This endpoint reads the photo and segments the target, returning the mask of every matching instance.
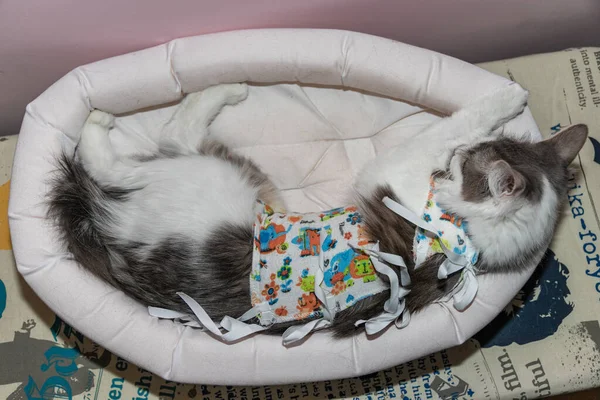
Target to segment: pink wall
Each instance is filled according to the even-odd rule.
[[[328,28],[352,30],[383,36],[445,53],[473,62],[511,57],[531,53],[558,50],[568,47],[600,44],[600,0],[454,0],[304,0],[300,1],[280,0],[170,0],[104,0],[100,1],[70,0],[0,0],[0,135],[18,132],[25,105],[56,80],[76,66],[104,58],[159,44],[174,38],[244,28],[287,27]]]

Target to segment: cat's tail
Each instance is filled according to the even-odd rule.
[[[67,251],[71,253],[77,262],[102,279],[117,286],[110,270],[111,266],[111,257],[115,256],[108,245],[110,239],[103,228],[114,214],[109,211],[127,196],[128,191],[118,188],[102,187],[88,174],[80,161],[63,153],[57,160],[57,168],[50,182],[50,191],[47,198],[48,210],[48,218],[52,219],[57,229],[56,232],[64,245]]]
[[[455,273],[447,277],[447,279],[438,279],[438,269],[447,257],[442,253],[438,253],[433,255],[420,264],[418,268],[410,268],[410,274],[412,282],[409,295],[406,298],[406,308],[413,314],[419,312],[427,306],[442,299],[450,294],[462,275],[459,273]]]

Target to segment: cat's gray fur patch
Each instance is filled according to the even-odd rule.
[[[57,168],[51,179],[50,185],[51,189],[48,195],[48,217],[53,220],[57,228],[56,232],[68,251],[73,255],[74,259],[90,272],[111,284],[118,286],[111,271],[111,261],[110,254],[106,245],[110,238],[108,234],[102,231],[100,221],[113,218],[103,205],[109,202],[126,202],[129,192],[120,188],[99,187],[85,170],[80,162],[63,153],[56,161]]]
[[[118,241],[102,230],[100,221],[111,217],[104,205],[108,202],[126,201],[128,193],[118,188],[101,187],[87,173],[80,162],[63,154],[58,161],[58,167],[48,199],[49,209],[48,215],[56,224],[60,237],[66,248],[80,265],[100,278],[127,293],[145,305],[170,308],[182,312],[191,311],[175,292],[184,292],[202,304],[210,316],[217,319],[227,315],[237,317],[250,308],[249,281],[252,253],[252,225],[242,226],[226,224],[213,231],[205,243],[195,243],[183,236],[168,237],[155,247],[139,243]]]

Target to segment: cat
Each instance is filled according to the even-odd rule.
[[[213,320],[218,321],[225,316],[239,317],[251,307],[249,283],[253,251],[253,227],[256,201],[261,200],[279,212],[286,208],[274,184],[252,161],[233,152],[225,145],[210,138],[207,127],[224,106],[235,104],[247,98],[246,84],[212,86],[202,92],[187,95],[179,106],[152,156],[118,157],[108,141],[108,133],[114,123],[114,117],[98,110],[93,110],[83,128],[80,142],[73,155],[64,153],[57,161],[59,167],[50,186],[48,215],[56,224],[60,239],[81,266],[146,305],[188,312],[188,307],[176,293],[184,292],[199,303]],[[362,216],[365,235],[380,242],[380,250],[404,257],[412,278],[411,292],[406,298],[406,309],[416,312],[447,295],[457,282],[459,273],[439,281],[437,271],[444,255],[434,255],[416,269],[411,257],[415,226],[386,207],[381,200],[386,197],[396,200],[418,215],[425,204],[430,176],[434,171],[440,205],[468,221],[472,242],[482,251],[478,269],[487,273],[502,273],[522,269],[541,257],[553,234],[562,202],[566,197],[567,168],[587,139],[587,127],[576,125],[545,141],[533,143],[503,134],[500,126],[522,112],[527,102],[527,92],[516,84],[512,84],[431,125],[421,133],[418,140],[400,145],[370,162],[355,181],[353,202]],[[336,315],[331,328],[338,338],[356,333],[355,321],[379,315],[390,294],[388,290],[365,299]],[[281,332],[294,322],[277,326],[267,332]]]

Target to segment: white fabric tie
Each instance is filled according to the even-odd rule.
[[[464,311],[473,301],[478,291],[478,285],[476,276],[472,266],[467,266],[463,271],[461,278],[456,288],[456,292],[453,297],[454,305],[455,308],[460,311]]]
[[[149,314],[158,318],[173,319],[181,319],[186,326],[199,327],[203,328],[225,342],[232,342],[248,336],[254,333],[268,329],[268,326],[263,326],[256,324],[250,324],[243,322],[255,317],[260,313],[271,313],[268,303],[263,302],[258,304],[249,310],[237,319],[226,316],[222,319],[220,324],[216,324],[208,315],[205,311],[194,299],[182,292],[176,293],[181,297],[188,306],[194,315],[186,314],[166,309],[154,307],[148,307]],[[227,330],[229,332],[223,333],[220,328]]]
[[[206,330],[198,321],[193,315],[188,314],[162,308],[149,306],[148,309],[149,315],[161,319],[170,319],[178,321],[183,325],[192,327],[199,328],[204,331]]]
[[[453,297],[454,305],[457,310],[462,311],[468,307],[473,301],[478,291],[478,283],[475,274],[474,267],[468,259],[455,253],[446,247],[440,237],[438,229],[432,224],[418,217],[411,211],[388,197],[384,197],[383,202],[389,209],[420,228],[436,236],[442,250],[447,258],[440,266],[438,270],[438,279],[445,279],[450,275],[459,271],[464,270],[459,281],[453,291]],[[414,268],[418,268],[417,264]]]
[[[383,252],[379,250],[379,241],[370,249],[361,249],[359,246],[349,243],[350,247],[356,250],[364,253],[370,256],[376,270],[380,273],[380,269],[376,266],[381,265],[388,267],[382,263],[383,261],[398,267],[400,271],[401,286],[408,286],[411,284],[411,280],[406,263],[402,257],[398,255]],[[377,261],[377,265],[375,265]]]
[[[390,297],[384,305],[384,311],[383,313],[368,320],[360,320],[355,323],[355,327],[365,323],[365,330],[368,335],[373,335],[383,330],[391,323],[400,319],[400,324],[396,324],[397,328],[402,328],[408,325],[411,316],[405,306],[405,297],[411,291],[402,286],[410,284],[410,279],[406,265],[402,257],[397,255],[390,254],[379,251],[379,242],[372,249],[364,251],[370,254],[373,265],[376,271],[381,274],[387,276],[390,286]],[[400,267],[401,272],[402,287],[396,273],[393,269],[381,261],[382,260]]]
[[[282,344],[286,346],[294,343],[301,340],[314,330],[321,329],[330,326],[331,322],[323,318],[319,318],[311,321],[305,324],[292,326],[285,331],[282,336]]]

